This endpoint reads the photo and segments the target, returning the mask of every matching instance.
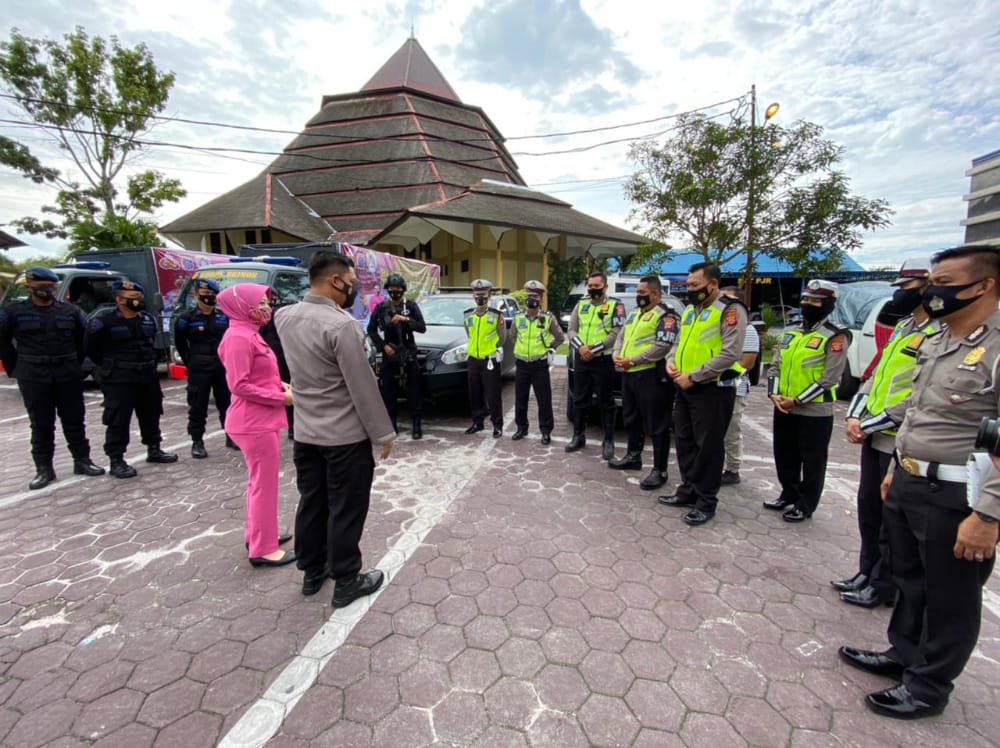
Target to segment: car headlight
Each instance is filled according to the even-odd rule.
[[[445,351],[442,355],[441,358],[442,363],[449,365],[455,365],[467,361],[468,357],[467,344],[463,344]]]

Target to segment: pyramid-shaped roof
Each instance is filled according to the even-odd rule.
[[[411,37],[372,77],[361,89],[362,93],[390,89],[407,88],[414,91],[420,91],[444,99],[461,103],[457,94],[415,38]]]

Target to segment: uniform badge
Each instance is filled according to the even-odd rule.
[[[840,353],[844,351],[844,342],[842,338],[837,338],[831,343],[830,347],[830,351],[834,353]]]
[[[628,316],[627,321],[629,323],[633,322],[636,316],[636,312],[634,311],[630,312]]]
[[[590,304],[588,303],[584,303],[581,309],[581,313],[583,314],[587,314],[588,313],[590,308]]]
[[[655,313],[653,312],[649,312],[642,316],[642,321],[647,322],[653,319]]]
[[[985,348],[979,345],[967,354],[962,363],[965,365],[975,365],[980,361],[985,353]]]
[[[813,350],[817,349],[822,345],[823,339],[821,336],[815,336],[810,338],[807,342],[805,347]]]
[[[786,333],[783,337],[781,345],[784,348],[789,346],[795,336],[791,333]]]
[[[931,311],[939,311],[944,308],[944,302],[942,298],[938,296],[933,296],[929,302],[928,301],[928,306]]]
[[[694,321],[695,311],[692,306],[688,311],[685,316],[684,323],[686,324],[690,324]]]
[[[668,331],[672,331],[676,329],[676,321],[674,317],[670,316],[665,316],[663,319],[663,329]]]
[[[724,316],[724,324],[729,327],[737,326],[739,322],[739,318],[736,308],[731,308],[727,310]]]
[[[985,334],[987,330],[985,325],[981,325],[966,337],[966,340],[970,342],[975,342]]]
[[[701,321],[707,321],[709,318],[710,314],[710,310],[706,310],[701,313],[700,318]]]

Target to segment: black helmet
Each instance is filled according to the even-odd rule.
[[[397,273],[392,273],[386,279],[383,288],[387,290],[391,286],[400,287],[404,292],[407,288],[406,280],[403,276]]]

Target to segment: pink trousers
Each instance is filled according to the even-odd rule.
[[[279,549],[278,540],[278,483],[280,456],[280,432],[276,430],[271,432],[260,432],[249,434],[229,433],[241,450],[248,469],[248,477],[246,497],[246,513],[245,540],[249,545],[249,558],[257,558],[275,552]]]

